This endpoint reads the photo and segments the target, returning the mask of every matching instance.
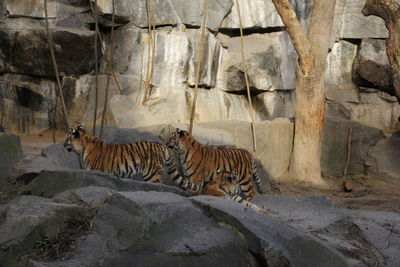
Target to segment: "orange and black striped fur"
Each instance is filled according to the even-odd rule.
[[[131,178],[138,174],[142,175],[145,181],[156,182],[162,182],[162,173],[165,166],[169,174],[176,179],[179,175],[174,165],[173,160],[168,150],[164,145],[154,142],[139,142],[127,144],[112,145],[104,143],[103,141],[88,132],[79,125],[76,129],[71,129],[67,138],[64,143],[64,147],[70,151],[74,150],[86,166],[86,170],[97,170],[113,174],[118,177],[125,178]]]
[[[239,187],[244,195],[246,200],[251,200],[254,196],[255,192],[252,179],[253,177],[255,186],[258,192],[262,194],[261,184],[256,165],[252,156],[247,150],[243,149],[229,148],[225,149],[208,147],[204,146],[186,131],[177,129],[171,135],[170,139],[167,143],[168,147],[177,151],[182,169],[182,172],[185,179],[183,188],[189,189],[187,191],[201,192],[205,184],[213,181],[217,174],[217,170],[220,169],[237,174]]]
[[[203,195],[209,195],[232,200],[238,202],[259,212],[267,214],[271,214],[270,213],[257,205],[246,200],[241,197],[241,191],[239,187],[239,182],[238,184],[239,177],[235,174],[230,172],[224,171],[219,169],[215,178],[209,183],[205,184],[201,193]]]

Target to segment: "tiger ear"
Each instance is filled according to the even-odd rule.
[[[185,131],[181,130],[178,128],[176,128],[176,130],[178,134],[180,137],[184,136]]]
[[[86,131],[83,126],[79,125],[78,127],[77,125],[77,130],[82,132],[86,132]]]
[[[221,169],[217,169],[216,173],[219,174],[223,171]]]

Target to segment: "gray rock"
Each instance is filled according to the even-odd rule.
[[[251,1],[239,1],[243,28],[259,28],[278,27],[282,27],[283,24],[272,2],[272,1],[255,0]],[[220,28],[229,29],[236,29],[240,28],[238,12],[237,11],[236,1],[235,0],[230,13],[225,17],[223,22]]]
[[[255,262],[254,257],[246,250],[245,245],[241,243],[241,236],[224,225],[219,225],[192,205],[190,200],[171,193],[149,192],[126,192],[117,193],[110,197],[106,204],[100,208],[93,222],[92,233],[78,244],[77,249],[68,260],[51,266],[76,266],[82,264],[108,266],[112,265],[125,266],[158,266],[162,262],[164,266],[176,266],[176,264],[186,266],[193,265],[224,266],[226,262],[232,266],[239,266]]]
[[[384,179],[394,183],[400,184],[400,168],[399,164],[400,152],[400,131],[396,131],[390,136],[380,141],[376,146],[371,148],[368,153],[368,160],[367,162],[368,166],[367,170],[369,175],[378,179]]]
[[[30,253],[38,241],[42,240],[47,237],[53,237],[66,227],[66,219],[70,218],[78,213],[81,209],[78,205],[70,204],[55,203],[51,200],[35,196],[19,196],[8,203],[0,206],[0,245],[2,249],[0,251],[0,264],[3,266],[14,266],[19,262],[22,255]]]
[[[331,51],[328,55],[327,63],[327,67],[325,75],[326,89],[326,97],[330,100],[341,101],[358,102],[358,91],[353,81],[352,75],[353,63],[356,57],[357,53],[357,46],[349,42],[342,40],[342,41],[334,43]]]
[[[328,175],[339,176],[344,175],[344,171],[346,164],[348,152],[348,147],[349,129],[352,128],[350,157],[347,174],[362,174],[366,172],[366,166],[367,154],[370,147],[375,146],[384,136],[382,131],[378,129],[362,125],[356,122],[352,121],[327,118],[325,120],[323,134],[322,149],[321,164],[322,172]]]
[[[69,190],[73,190],[84,187],[92,186],[107,187],[119,191],[149,191],[172,192],[177,194],[188,195],[176,187],[173,187],[161,184],[140,181],[129,179],[118,178],[112,175],[103,173],[98,171],[74,170],[54,171],[48,171],[44,170],[31,182],[23,188],[24,194],[29,194],[38,196],[51,197]]]
[[[58,170],[81,169],[80,161],[75,152],[69,152],[64,148],[62,144],[54,144],[42,150],[42,152],[40,156],[27,157],[20,161],[15,167],[12,173],[12,180],[16,181],[20,183],[27,184],[38,176],[42,170],[56,171]]]
[[[396,213],[380,211],[363,211],[353,210],[349,212],[349,219],[358,227],[360,236],[373,245],[373,249],[380,265],[385,266],[396,266],[400,261],[400,253],[399,255],[400,247],[400,215]]]
[[[386,52],[386,44],[385,40],[376,39],[372,39],[368,38],[369,39],[362,39],[359,52],[358,55],[360,61],[365,61],[370,60],[382,65],[389,65],[388,58]]]
[[[119,128],[112,126],[104,127],[103,132],[102,140],[106,143],[111,144],[122,144],[138,142],[143,141],[149,141],[159,143],[163,143],[161,139],[155,135],[147,131],[140,131],[135,129],[125,128]],[[96,129],[96,135],[100,134],[99,133],[100,129]]]
[[[13,135],[15,134],[0,133],[0,191],[2,191],[4,186],[7,182],[7,178],[8,178],[10,174],[12,169],[17,162],[22,159],[23,156],[19,136]]]
[[[324,231],[332,233],[343,232],[347,231],[347,221],[345,212],[337,209],[334,205],[333,201],[326,197],[317,195],[308,197],[298,196],[268,195],[256,195],[254,202],[275,214],[277,218],[297,229],[306,232]]]
[[[201,17],[205,3],[193,0],[186,1],[176,0],[162,1],[164,0],[157,0],[152,2],[152,6],[154,11],[156,25],[173,25],[179,23],[196,27],[201,26]],[[138,0],[126,2],[121,0],[115,2],[115,13],[118,18],[123,21],[130,21],[135,25],[142,28],[148,27],[148,22],[146,2],[144,1]],[[207,28],[214,30],[218,30],[222,22],[222,21],[229,12],[233,4],[232,0],[224,0],[216,2],[214,1],[209,1],[206,24]],[[98,1],[99,11],[105,15],[112,15],[112,6],[111,2]]]
[[[0,68],[0,72],[8,72],[42,76],[54,77],[54,69],[50,58],[46,32],[43,28],[26,30],[9,30],[6,25],[0,28],[1,48],[0,57],[4,62],[4,66]],[[61,76],[68,75],[81,75],[89,72],[94,69],[94,32],[69,29],[65,28],[52,30],[55,56],[58,63],[58,69]],[[28,50],[26,46],[28,42],[30,45]],[[83,49],[75,49],[80,46]]]
[[[244,37],[245,51],[245,58],[248,69],[249,84],[252,90],[257,92],[257,90],[270,91],[281,89],[291,89],[295,88],[295,65],[297,60],[297,56],[286,32],[275,32],[277,33],[255,34],[248,35]],[[228,43],[228,54],[222,60],[222,70],[220,88],[226,88],[227,91],[240,91],[245,92],[246,88],[240,50],[240,37],[232,37]]]
[[[336,251],[323,242],[309,235],[301,233],[292,228],[282,225],[281,221],[273,217],[262,214],[247,208],[238,203],[221,199],[217,199],[207,196],[192,197],[193,202],[201,208],[218,222],[222,222],[231,226],[241,232],[248,245],[248,249],[259,258],[260,264],[271,266],[287,266],[291,265],[296,266],[350,266],[346,259],[337,251]],[[239,213],[238,209],[242,210]]]
[[[259,113],[262,120],[273,120],[277,118],[295,118],[295,94],[294,90],[277,90],[279,91],[268,92],[259,93],[253,101],[254,108],[258,114]]]
[[[54,104],[55,94],[55,83],[51,80],[24,75],[12,74],[6,74],[1,76],[0,77],[0,108],[2,111],[2,125],[7,131],[16,132],[27,132],[32,133],[39,132],[49,127],[49,112],[52,104]]]
[[[341,25],[339,33],[339,38],[350,38],[354,39],[371,38],[388,38],[388,32],[382,19],[374,16],[365,17],[361,12],[365,4],[365,0],[355,0],[351,1],[343,0],[338,0],[336,7],[336,15],[340,17],[340,23]]]

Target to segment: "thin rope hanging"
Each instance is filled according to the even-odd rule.
[[[242,63],[242,67],[244,72],[245,79],[247,92],[247,95],[250,107],[250,114],[252,122],[251,123],[252,134],[253,144],[253,150],[255,155],[257,154],[256,145],[256,137],[254,113],[250,91],[249,81],[248,80],[247,65],[245,61],[244,50],[244,49],[243,26],[242,21],[240,8],[238,0],[236,0],[236,4],[238,13],[240,29],[241,50]]]
[[[52,60],[54,70],[57,83],[58,92],[61,102],[63,111],[67,125],[68,128],[70,128],[70,122],[69,117],[67,113],[66,107],[63,94],[62,91],[62,87],[59,75],[58,68],[53,48],[53,41],[52,37],[50,33],[48,18],[47,4],[47,0],[44,0],[45,21],[48,43]]]
[[[195,115],[195,111],[198,94],[198,89],[200,74],[200,68],[203,55],[203,47],[205,32],[206,25],[205,25],[207,13],[208,4],[208,0],[204,0],[204,8],[202,18],[201,31],[201,35],[199,44],[199,48],[197,58],[196,74],[195,81],[195,88],[194,95],[191,112],[190,118],[189,133],[192,134],[194,115]]]
[[[100,133],[99,137],[102,138],[103,130],[105,122],[107,112],[108,102],[109,88],[110,84],[111,72],[110,70],[107,75],[107,80],[106,84],[105,97],[103,108],[102,116],[101,120]],[[110,39],[110,55],[108,63],[109,67],[109,70],[113,69],[112,68],[113,57],[114,51],[114,33],[115,13],[115,0],[112,0],[112,21]]]
[[[142,103],[145,106],[148,100],[152,77],[153,77],[154,70],[155,56],[155,40],[156,36],[155,27],[155,19],[154,10],[151,3],[151,0],[146,0],[147,7],[148,25],[148,53],[147,58],[148,56],[146,79],[144,91],[144,97]]]
[[[93,135],[95,135],[96,131],[97,112],[98,104],[98,71],[99,73],[98,64],[98,37],[97,32],[99,31],[98,24],[97,13],[98,11],[97,0],[95,0],[95,8],[93,16],[95,21],[95,45],[94,49],[95,57],[95,105],[94,109],[93,126]],[[91,8],[93,11],[92,1],[90,1]]]
[[[122,93],[122,89],[118,81],[114,71],[112,68],[110,70],[110,65],[109,60],[105,55],[104,59],[106,60],[107,71],[111,72],[114,82],[117,87],[119,91],[119,93]],[[104,55],[106,54],[105,47],[100,31],[98,27],[97,28],[96,32],[101,48],[101,50]],[[97,18],[97,16],[95,14],[95,13],[92,2],[94,0],[91,0],[90,3],[92,15],[96,20]],[[97,2],[97,0],[96,0],[96,4]]]

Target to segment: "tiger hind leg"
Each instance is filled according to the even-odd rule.
[[[255,161],[253,159],[252,168],[252,175],[256,189],[258,193],[262,194],[265,192],[263,192],[261,179],[260,179],[257,166]]]

